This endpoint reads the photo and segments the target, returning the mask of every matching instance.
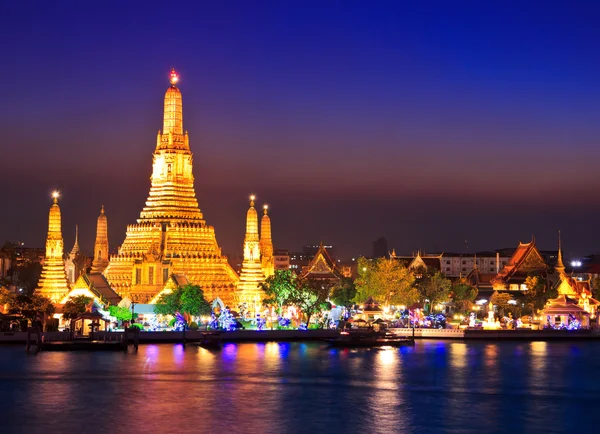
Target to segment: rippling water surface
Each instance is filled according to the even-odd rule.
[[[305,343],[227,344],[219,351],[210,351],[191,345],[142,345],[137,353],[57,353],[26,354],[22,346],[0,347],[0,433],[81,433],[326,432],[336,433],[413,432],[481,433],[578,432],[588,429],[596,430],[600,422],[600,342],[568,343],[476,343],[419,341],[414,348],[360,350],[332,349],[323,344]]]

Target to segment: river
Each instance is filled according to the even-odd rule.
[[[410,347],[395,349],[333,349],[319,343],[260,343],[228,344],[218,351],[209,351],[193,345],[141,345],[137,353],[130,348],[128,353],[115,352],[75,353],[43,352],[36,355],[26,353],[23,346],[0,346],[0,433],[202,433],[207,432],[289,433],[318,432],[343,433],[441,432],[450,433],[552,433],[598,429],[600,422],[600,342],[508,342],[486,343],[424,341]]]

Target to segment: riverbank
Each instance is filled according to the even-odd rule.
[[[600,340],[600,332],[587,330],[503,330],[468,330],[446,329],[417,329],[406,328],[389,330],[400,336],[412,336],[416,339],[473,340],[487,341],[510,340],[533,341],[573,340]],[[213,338],[225,342],[318,341],[335,337],[339,331],[333,330],[264,330],[260,331],[252,330],[242,330],[238,331],[225,331],[209,332]],[[167,343],[196,342],[201,341],[207,332],[201,331],[192,331],[180,332],[170,331],[160,332],[140,331],[139,336],[139,343]],[[7,343],[25,343],[27,339],[27,332],[5,332],[0,334],[0,344]],[[97,332],[93,335],[95,340],[110,342],[121,340],[123,332]],[[44,332],[43,337],[45,342],[67,341],[71,338],[69,332]]]

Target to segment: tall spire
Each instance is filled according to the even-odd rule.
[[[180,91],[175,84],[179,81],[178,75],[173,68],[170,75],[170,81],[171,85],[165,93],[164,104],[163,135],[167,135],[171,134],[176,135],[183,135],[182,103],[182,96]]]
[[[255,202],[255,196],[251,194],[250,199],[250,206],[247,212],[246,231],[246,235],[245,240],[251,242],[259,242],[258,225],[258,217],[256,209],[254,208]]]
[[[260,244],[261,264],[266,278],[274,274],[274,266],[273,247],[271,231],[271,222],[268,213],[268,205],[263,205],[264,214],[261,220]]]
[[[107,217],[105,214],[104,206],[102,204],[101,208],[101,212],[97,220],[97,230],[94,251],[94,257],[92,265],[92,273],[101,273],[108,266],[109,260],[108,252],[109,248],[107,232]]]
[[[50,208],[49,215],[47,240],[46,241],[46,253],[43,266],[42,271],[36,292],[49,298],[56,303],[68,292],[69,288],[65,270],[65,266],[63,258],[64,250],[64,244],[62,236],[61,221],[61,212],[58,203],[59,192],[52,192],[53,202]]]
[[[258,216],[255,207],[255,195],[250,195],[250,206],[247,212],[246,225],[246,232],[243,251],[244,251],[242,267],[238,289],[238,299],[245,303],[250,311],[254,313],[262,309],[261,301],[263,294],[259,286],[264,281],[265,275],[262,267],[261,258],[261,248],[258,230]]]
[[[559,273],[563,273],[565,269],[565,267],[563,261],[562,253],[561,240],[561,233],[559,229],[558,234],[558,254],[557,263],[555,267],[555,268]]]
[[[80,252],[80,248],[78,242],[78,225],[76,225],[76,235],[74,244],[72,249],[70,253],[71,258],[72,258]]]

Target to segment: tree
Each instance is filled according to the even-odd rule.
[[[21,315],[33,322],[38,314],[52,315],[56,309],[49,298],[36,294],[30,296],[24,295],[17,295],[14,300],[10,305],[8,313]]]
[[[211,310],[210,304],[204,297],[203,292],[199,286],[189,284],[182,287],[179,287],[170,293],[161,295],[154,307],[154,312],[158,314],[169,315],[175,315],[179,313],[185,317],[189,323],[189,316],[197,316],[210,314]]]
[[[418,293],[413,286],[414,281],[414,277],[404,265],[399,261],[393,259],[381,258],[370,260],[361,257],[358,261],[358,276],[355,281],[356,289],[356,295],[353,300],[359,304],[371,297],[385,305],[410,305],[417,301],[418,297]]]
[[[0,306],[3,306],[7,304],[11,304],[15,299],[15,294],[11,292],[6,288],[4,287],[0,287]]]
[[[93,300],[92,298],[84,295],[79,295],[74,297],[70,297],[64,304],[62,310],[64,319],[75,319],[80,313],[84,313],[87,309],[87,305]]]
[[[280,316],[282,315],[283,306],[290,304],[290,300],[299,288],[299,284],[297,276],[290,270],[275,270],[275,273],[260,284],[260,287],[264,292],[266,296],[263,300],[263,305],[268,306],[274,306]]]
[[[464,312],[469,311],[474,301],[477,296],[478,292],[477,288],[468,284],[463,281],[457,281],[452,287],[450,296],[458,311]]]
[[[132,318],[132,314],[131,310],[125,307],[119,306],[109,306],[109,312],[110,316],[114,317],[119,321],[130,321]]]
[[[524,295],[527,303],[531,308],[532,316],[535,312],[535,308],[538,307],[538,308],[542,307],[541,305],[545,304],[546,298],[546,287],[544,283],[538,275],[531,274],[526,278],[525,283],[527,290]]]
[[[353,300],[356,296],[357,290],[355,285],[352,279],[350,278],[343,277],[334,285],[332,289],[330,298],[336,305],[348,307],[353,304]]]
[[[494,292],[490,298],[490,301],[493,305],[498,307],[499,315],[502,316],[507,312],[511,310],[511,306],[509,301],[513,300],[511,294]]]
[[[311,316],[321,310],[321,305],[326,302],[330,291],[330,287],[327,283],[317,280],[306,279],[300,282],[292,294],[289,301],[298,307],[306,317],[306,324],[308,327]]]
[[[417,287],[422,299],[429,301],[429,312],[433,311],[434,307],[437,303],[447,301],[450,294],[450,289],[452,284],[450,280],[445,278],[440,272],[437,272],[431,276],[427,276],[422,278],[417,285]]]

